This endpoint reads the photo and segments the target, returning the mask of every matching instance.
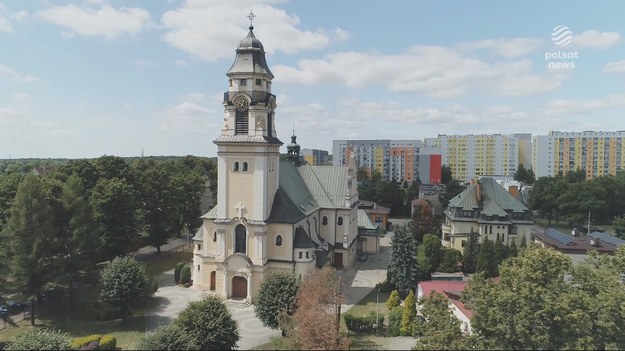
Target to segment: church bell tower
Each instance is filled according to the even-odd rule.
[[[267,64],[263,45],[254,35],[252,21],[255,15],[249,14],[250,23],[248,35],[240,41],[234,62],[227,73],[228,81],[228,91],[224,93],[224,123],[220,135],[214,142],[218,147],[218,200],[217,217],[226,220],[243,219],[248,223],[263,223],[270,215],[274,197],[278,188],[279,166],[279,148],[283,144],[276,136],[274,121],[276,98],[271,92],[271,84],[274,77]]]

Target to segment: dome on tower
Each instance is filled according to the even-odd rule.
[[[248,35],[240,41],[238,49],[259,49],[264,52],[264,47],[260,40],[258,40],[255,36],[253,32],[254,27],[250,25]]]
[[[264,74],[272,78],[274,77],[268,66],[266,61],[264,47],[260,40],[256,38],[253,32],[254,27],[250,25],[248,35],[240,41],[238,48],[236,50],[236,57],[234,62],[227,74],[229,76],[242,73],[244,74],[257,73]]]

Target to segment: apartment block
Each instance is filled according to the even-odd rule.
[[[304,149],[300,151],[300,157],[309,164],[315,166],[320,166],[329,165],[329,152],[325,150],[313,149]]]
[[[534,171],[537,177],[548,176],[554,176],[560,173],[564,175],[573,170],[584,170],[587,179],[609,175],[614,175],[625,167],[625,131],[606,132],[602,131],[567,132],[552,131],[547,135],[535,136],[533,141],[532,162]]]
[[[519,139],[513,135],[492,134],[470,135],[440,135],[436,138],[425,138],[425,147],[434,147],[440,149],[441,163],[448,166],[451,170],[453,177],[461,181],[469,181],[485,175],[513,176],[517,169],[519,162]],[[530,155],[531,149],[529,143],[524,143],[522,155]],[[523,138],[527,138],[524,133]]]

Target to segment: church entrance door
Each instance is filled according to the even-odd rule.
[[[214,271],[213,270],[210,274],[210,290],[214,291],[216,288],[215,289],[216,283],[216,272]]]
[[[232,278],[232,297],[237,298],[247,298],[247,279],[240,277],[237,276]]]
[[[343,268],[343,253],[334,253],[334,257],[333,261],[335,269],[336,268]]]

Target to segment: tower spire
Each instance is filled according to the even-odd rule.
[[[250,25],[249,27],[250,31],[254,29],[253,24],[253,20],[256,16],[254,14],[252,10],[250,10],[250,12],[247,17],[248,17],[250,21]]]

